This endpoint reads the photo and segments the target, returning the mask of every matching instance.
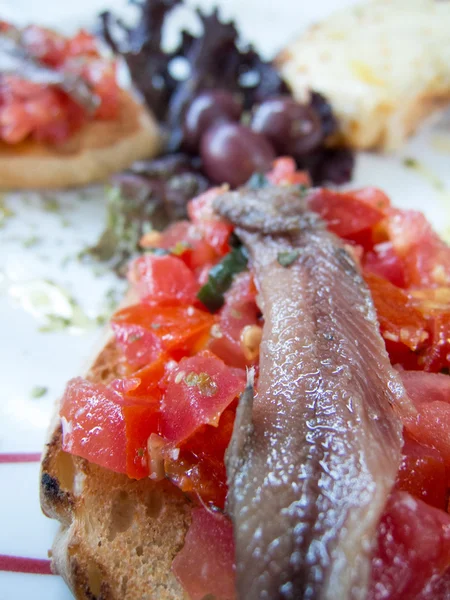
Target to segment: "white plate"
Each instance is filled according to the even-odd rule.
[[[54,281],[78,301],[89,322],[105,311],[105,295],[110,288],[123,289],[123,284],[110,274],[100,274],[96,268],[77,262],[76,255],[87,245],[95,241],[104,223],[104,193],[101,186],[80,194],[69,193],[43,198],[33,194],[18,194],[6,197],[5,201],[14,214],[0,231],[0,368],[3,397],[0,406],[0,455],[20,452],[39,453],[44,443],[45,435],[55,399],[60,395],[67,379],[80,373],[92,354],[100,332],[96,325],[76,332],[43,333],[38,330],[41,324],[30,312],[30,289],[41,298],[53,295],[53,300],[67,310],[67,301],[59,288],[44,284],[43,280]],[[359,156],[353,185],[374,185],[385,190],[397,206],[423,210],[440,233],[447,237],[450,232],[450,176],[449,161],[450,125],[443,120],[428,126],[399,153],[388,157],[365,155]],[[57,525],[41,515],[38,500],[38,463],[0,464],[1,493],[0,498],[0,568],[2,563],[1,554],[45,559]],[[285,0],[222,0],[223,16],[237,18],[241,30],[247,39],[253,39],[269,56],[295,33],[344,4],[343,0],[320,0],[308,3]],[[55,25],[69,30],[80,24],[89,25],[97,11],[105,6],[124,9],[123,1],[79,0],[68,8],[67,3],[53,1],[11,0],[2,6],[2,16],[20,23],[32,21]],[[61,580],[52,576],[0,572],[0,600],[55,599],[63,600],[71,597]],[[408,169],[403,164],[405,156],[419,160],[422,171]],[[49,391],[39,398],[32,397],[35,386],[45,387]],[[186,11],[178,11],[175,22],[189,21]],[[203,0],[201,6],[211,6],[211,1]]]

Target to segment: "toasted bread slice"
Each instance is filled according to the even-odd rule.
[[[122,90],[120,98],[120,107],[117,119],[91,121],[62,145],[48,146],[31,141],[27,141],[14,145],[0,142],[0,189],[61,188],[72,187],[102,181],[112,174],[127,167],[135,160],[151,157],[158,153],[161,145],[157,123],[151,114],[127,92]]]
[[[42,509],[46,515],[59,520],[61,525],[51,553],[52,569],[63,577],[77,599],[90,600],[180,600],[187,597],[171,571],[172,560],[183,545],[185,534],[190,524],[191,502],[168,481],[154,482],[149,479],[134,481],[123,475],[112,472],[62,451],[62,432],[57,410],[42,462],[40,494]],[[96,359],[87,376],[91,381],[107,383],[116,377],[119,352],[113,340],[109,340]]]
[[[450,3],[433,0],[374,0],[339,12],[320,24],[313,26],[278,55],[276,63],[298,99],[303,99],[308,89],[314,89],[327,97],[340,121],[342,136],[339,140],[355,148],[391,150],[400,147],[430,113],[450,102]]]

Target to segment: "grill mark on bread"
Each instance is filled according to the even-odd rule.
[[[52,476],[48,473],[43,473],[41,479],[41,485],[43,489],[43,492],[48,500],[48,501],[53,502],[60,502],[66,495],[66,493],[62,491],[59,485],[57,478]]]

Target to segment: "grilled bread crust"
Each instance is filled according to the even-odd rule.
[[[172,560],[184,544],[184,538],[191,521],[191,502],[168,481],[154,482],[148,478],[140,481],[131,480],[125,475],[112,472],[62,450],[62,431],[57,410],[42,461],[40,477],[40,497],[42,510],[48,517],[60,520],[60,527],[51,552],[52,570],[63,577],[77,599],[90,600],[179,600],[188,598],[171,571]],[[94,382],[108,383],[116,377],[119,352],[113,340],[109,340],[89,370],[87,378]]]
[[[18,189],[67,188],[103,181],[116,172],[128,167],[135,160],[154,157],[159,151],[161,146],[161,139],[157,123],[151,114],[127,92],[122,90],[120,95],[119,114],[116,120],[97,120],[87,123],[64,144],[56,146],[48,146],[32,141],[27,141],[13,145],[0,142],[0,190]]]

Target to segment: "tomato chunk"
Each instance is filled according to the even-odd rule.
[[[404,437],[404,444],[402,452],[402,462],[397,476],[396,487],[400,490],[406,491],[430,505],[443,510],[447,510],[447,493],[448,481],[447,472],[444,461],[441,454],[436,449],[425,446],[419,443],[408,435],[405,430]]]
[[[229,365],[236,367],[253,364],[258,361],[259,353],[258,348],[255,348],[253,353],[246,350],[242,339],[244,328],[254,326],[259,328],[259,318],[260,312],[256,302],[256,288],[254,284],[252,275],[247,271],[236,275],[230,290],[226,292],[224,305],[220,311],[218,324],[213,333],[209,348]]]
[[[449,370],[450,366],[450,310],[445,311],[435,315],[430,318],[430,325],[431,343],[423,354],[421,360],[424,369],[428,371],[438,372],[444,369]]]
[[[123,405],[123,399],[121,395],[101,384],[94,384],[81,378],[75,378],[70,381],[67,386],[61,402],[60,414],[63,428],[63,450],[87,459],[108,469],[118,472],[126,472],[125,426],[122,409]]]
[[[210,595],[217,600],[235,600],[235,575],[233,530],[231,522],[228,518],[218,513],[214,513],[203,508],[194,508],[192,512],[192,523],[186,535],[184,547],[176,556],[173,562],[172,568],[175,575],[189,596],[193,600],[201,600]]]
[[[213,187],[189,201],[187,208],[188,215],[191,221],[196,224],[206,221],[216,220],[219,221],[220,219],[213,209],[213,203],[216,198],[227,191],[228,187],[226,184],[220,187]]]
[[[136,304],[116,312],[111,321],[111,325],[117,340],[123,349],[128,362],[133,366],[140,367],[157,361],[163,351],[180,359],[183,355],[196,351],[204,345],[208,339],[210,330],[215,321],[215,316],[190,306],[153,306],[145,304]]]
[[[0,88],[0,139],[7,143],[16,144],[29,139],[43,143],[54,144],[62,144],[86,123],[93,119],[116,119],[119,110],[120,92],[117,82],[115,62],[101,56],[95,38],[84,31],[80,31],[73,39],[67,38],[53,31],[34,25],[28,26],[21,30],[2,21],[2,29],[14,32],[30,55],[57,73],[75,75],[86,83],[94,96],[96,107],[92,112],[61,87],[44,83],[33,83],[21,78],[20,73],[2,76]]]
[[[407,285],[421,287],[442,285],[450,286],[450,249],[433,230],[423,214],[415,211],[399,211],[393,211],[387,222],[387,229],[389,237],[395,249],[404,262]]]
[[[450,466],[450,377],[447,375],[421,372],[403,371],[401,374],[403,382],[408,393],[418,410],[418,416],[414,419],[409,419],[404,423],[409,434],[422,444],[434,448],[440,452],[447,466]]]
[[[123,414],[125,422],[126,446],[126,472],[129,477],[137,479],[141,479],[149,476],[149,468],[148,439],[152,433],[158,433],[160,420],[159,407],[159,402],[155,401],[138,403],[140,402],[134,402],[123,405]]]
[[[219,508],[224,510],[227,491],[227,479],[224,458],[225,452],[231,439],[235,416],[235,408],[234,403],[222,413],[217,427],[209,425],[203,425],[196,431],[183,443],[177,460],[165,460],[165,471],[170,480],[174,483],[184,492],[196,500],[200,497],[203,503]]]
[[[195,302],[197,292],[199,287],[193,274],[180,258],[171,255],[161,256],[147,254],[134,261],[130,269],[129,278],[142,299],[146,302],[152,304],[191,304]]]
[[[384,515],[378,528],[378,548],[372,563],[372,579],[368,600],[423,600],[427,599],[444,600],[447,596],[430,596],[426,594],[426,587],[432,582],[434,577],[440,577],[450,566],[450,516],[445,512],[432,507],[404,492],[393,492],[388,502]]]
[[[384,243],[375,245],[372,251],[367,252],[363,260],[363,266],[365,271],[374,273],[384,278],[397,287],[404,288],[406,285],[404,268],[403,263],[395,251],[390,241]]]
[[[307,171],[297,171],[297,167],[293,158],[289,157],[278,157],[273,163],[271,171],[267,173],[266,177],[273,185],[296,185],[311,186],[311,180]]]
[[[427,322],[421,313],[417,310],[408,294],[385,279],[378,276],[373,273],[364,272],[364,277],[370,289],[380,324],[381,333],[385,340],[395,343],[403,347],[406,354],[410,351],[415,351],[422,347],[429,336],[427,329]]]
[[[225,363],[211,353],[202,353],[195,356],[182,359],[177,368],[170,373],[170,381],[162,403],[162,435],[168,440],[177,445],[188,437],[202,425],[208,424],[217,426],[220,416],[227,406],[243,391],[245,383],[245,375],[243,371],[233,370],[226,366]]]
[[[328,229],[343,238],[354,241],[367,249],[373,247],[372,230],[385,216],[385,208],[382,200],[378,206],[376,202],[368,201],[365,195],[356,193],[340,193],[320,187],[307,197],[309,208],[320,215],[327,223]]]

